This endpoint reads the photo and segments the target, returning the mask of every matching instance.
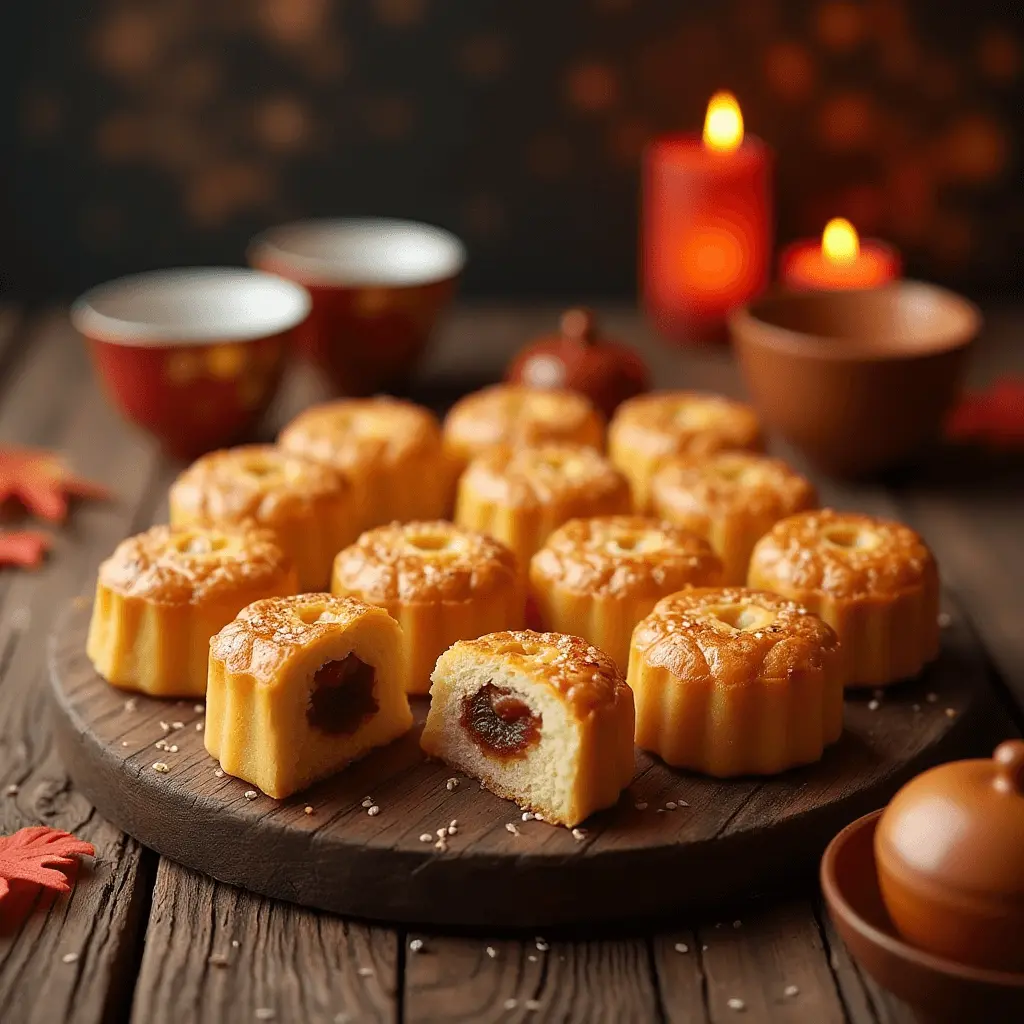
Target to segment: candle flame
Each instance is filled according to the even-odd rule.
[[[728,153],[738,148],[743,141],[744,129],[742,114],[735,96],[726,90],[714,93],[709,102],[703,132],[703,141],[708,148],[720,152]]]
[[[826,260],[834,264],[848,265],[857,261],[860,251],[860,244],[857,231],[849,221],[843,218],[834,218],[828,222],[823,232],[822,239],[822,251]]]

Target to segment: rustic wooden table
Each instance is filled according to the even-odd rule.
[[[236,1022],[478,1021],[641,1022],[802,1021],[816,1024],[910,1022],[910,1013],[873,985],[847,956],[819,902],[815,878],[808,872],[788,889],[706,919],[668,922],[663,926],[545,936],[424,934],[341,919],[232,889],[158,857],[101,819],[71,784],[54,749],[48,723],[44,643],[56,613],[73,595],[90,592],[97,564],[122,537],[164,518],[166,489],[176,470],[148,439],[121,424],[92,381],[85,353],[62,312],[31,316],[8,312],[0,317],[0,441],[61,449],[78,470],[113,487],[117,501],[79,505],[41,572],[0,572],[0,795],[0,835],[38,822],[71,831],[95,844],[96,860],[85,864],[71,896],[40,900],[26,920],[0,922],[0,1020],[7,1024]],[[821,481],[825,502],[903,518],[922,531],[937,553],[947,582],[967,615],[989,664],[993,711],[979,722],[974,738],[977,749],[1024,725],[1024,591],[1024,458],[944,453],[910,476],[853,488]],[[459,393],[492,380],[521,340],[552,326],[557,309],[463,307],[447,324],[421,376],[416,396],[440,409]],[[660,345],[633,312],[610,309],[602,317],[609,332],[634,342],[647,355],[658,386],[689,386],[739,394],[739,382],[727,351],[679,352]],[[971,371],[976,385],[1007,371],[1024,372],[1024,346],[1015,345],[1024,315],[1011,311],[993,314]],[[311,373],[293,372],[269,418],[267,433],[319,392]]]

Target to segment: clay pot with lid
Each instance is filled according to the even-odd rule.
[[[882,899],[893,923],[904,939],[919,948],[957,962],[993,970],[1024,972],[1024,740],[1010,740],[998,746],[992,759],[963,760],[939,766],[918,776],[900,790],[882,814],[875,833],[874,850]]]
[[[509,382],[538,388],[564,388],[577,391],[585,395],[609,418],[621,402],[649,389],[648,370],[639,355],[629,347],[601,335],[593,311],[573,307],[561,316],[559,333],[541,337],[528,345],[514,358],[507,371],[506,378]]]

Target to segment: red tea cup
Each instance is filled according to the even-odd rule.
[[[292,335],[310,314],[311,298],[301,286],[270,274],[243,268],[198,268],[156,271],[123,278],[96,287],[79,298],[72,307],[71,321],[88,343],[99,378],[114,405],[130,421],[154,435],[169,454],[184,460],[243,438],[258,421],[276,392]]]
[[[466,257],[465,246],[452,234],[439,228],[415,222],[379,218],[300,221],[273,228],[254,238],[249,250],[249,263],[302,284],[312,294],[312,314],[299,336],[300,351],[323,371],[339,394],[362,395],[398,388],[411,376],[440,315],[454,295]]]

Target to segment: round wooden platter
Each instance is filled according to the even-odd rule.
[[[356,917],[438,925],[534,928],[584,922],[637,920],[737,900],[812,864],[830,838],[849,821],[883,804],[907,777],[956,750],[956,738],[987,683],[969,636],[955,620],[945,631],[942,657],[921,679],[889,690],[876,701],[870,692],[847,699],[845,735],[818,764],[767,779],[716,780],[673,770],[638,750],[635,779],[616,807],[593,816],[579,833],[535,821],[523,822],[520,810],[463,777],[449,789],[452,770],[421,755],[417,736],[426,707],[418,700],[417,725],[407,736],[294,798],[277,802],[235,778],[217,774],[218,765],[204,750],[202,704],[137,697],[115,690],[96,675],[84,652],[89,610],[81,601],[64,616],[51,641],[50,659],[57,741],[74,783],[110,821],[158,853],[214,877],[267,895]],[[435,848],[436,831],[458,821],[444,851]],[[380,812],[371,816],[362,804],[369,795]],[[165,774],[152,769],[156,761],[170,766]],[[153,746],[163,739],[171,750]]]

